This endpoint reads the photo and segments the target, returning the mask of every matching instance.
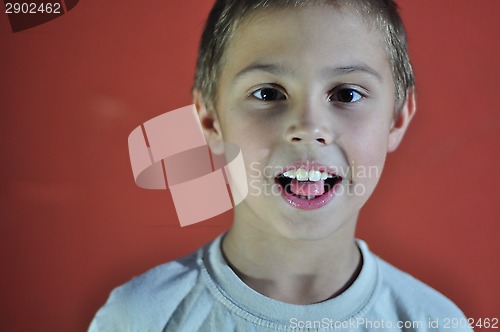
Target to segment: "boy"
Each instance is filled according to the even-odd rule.
[[[390,0],[260,0],[250,1],[218,0],[210,15],[201,40],[194,90],[194,100],[207,141],[213,153],[224,154],[224,142],[236,143],[241,149],[245,162],[249,192],[245,200],[235,208],[233,225],[229,231],[192,255],[157,267],[113,291],[107,303],[97,314],[90,327],[91,331],[275,331],[323,330],[366,331],[372,330],[421,331],[444,329],[456,318],[453,330],[471,330],[459,309],[444,296],[373,255],[364,242],[353,237],[359,211],[375,188],[387,154],[397,148],[415,112],[414,79],[407,52],[405,32],[394,3]]]

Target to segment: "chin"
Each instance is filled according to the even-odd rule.
[[[290,240],[307,241],[318,241],[333,237],[340,234],[341,231],[349,227],[352,222],[347,220],[334,220],[331,218],[321,218],[309,219],[293,220],[289,219],[281,222],[280,225],[275,226],[280,234],[282,236]]]

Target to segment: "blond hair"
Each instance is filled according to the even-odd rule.
[[[414,75],[408,52],[406,31],[400,16],[396,3],[392,0],[217,0],[209,15],[201,38],[193,88],[200,91],[206,103],[215,108],[217,95],[217,85],[224,63],[226,48],[240,25],[245,19],[257,10],[268,9],[277,9],[293,7],[302,7],[312,5],[332,5],[340,9],[348,9],[353,10],[374,24],[382,34],[392,72],[395,85],[395,105],[396,111],[400,109],[406,99],[408,90],[414,88]]]

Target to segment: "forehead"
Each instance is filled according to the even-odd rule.
[[[345,66],[362,64],[383,71],[389,68],[389,63],[383,37],[372,21],[353,10],[345,8],[341,9],[330,5],[315,5],[296,8],[292,7],[279,9],[271,8],[257,10],[244,20],[237,29],[226,50],[224,72],[238,69],[243,66],[247,66],[259,61],[276,63],[290,71],[299,72],[304,69],[309,72],[319,70],[325,66]]]

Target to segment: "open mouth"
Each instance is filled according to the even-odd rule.
[[[323,207],[333,196],[335,186],[342,181],[342,177],[325,170],[320,170],[300,168],[286,171],[275,177],[275,183],[282,188],[281,193],[287,202],[295,207],[302,209],[313,209]]]

